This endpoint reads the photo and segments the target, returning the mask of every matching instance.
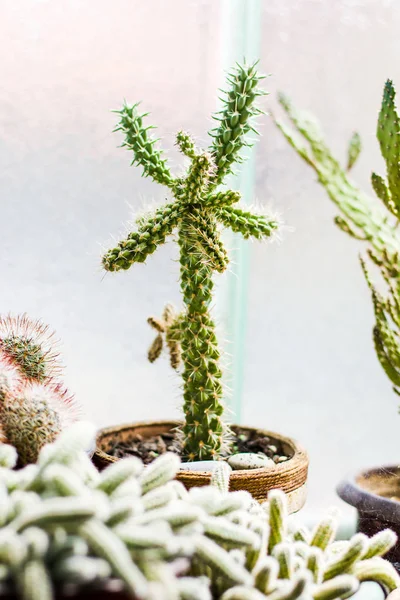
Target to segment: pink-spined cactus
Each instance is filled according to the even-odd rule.
[[[80,415],[79,405],[58,378],[62,369],[56,346],[55,334],[40,321],[34,321],[24,315],[0,317],[0,440],[14,446],[18,453],[19,461],[22,465],[35,462],[42,447],[47,443],[52,443],[63,430],[79,419]]]

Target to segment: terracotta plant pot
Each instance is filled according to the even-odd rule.
[[[400,502],[394,499],[396,497],[400,499],[400,467],[389,466],[370,469],[349,476],[338,485],[337,490],[339,497],[358,510],[358,531],[370,536],[384,529],[390,528],[398,535],[399,541],[393,549],[386,556],[400,573]]]
[[[308,457],[305,451],[292,439],[271,432],[257,429],[257,432],[281,443],[286,454],[291,457],[288,461],[271,467],[248,470],[237,470],[232,472],[230,479],[230,490],[245,490],[251,493],[254,498],[261,502],[267,500],[268,490],[280,488],[288,495],[290,512],[296,512],[303,506],[306,498],[306,483],[308,471]],[[118,441],[127,442],[137,434],[148,437],[168,432],[180,425],[180,421],[156,421],[154,422],[144,422],[112,427],[100,430],[97,439],[97,447],[93,460],[100,469],[120,459],[107,454],[108,449]],[[211,472],[203,471],[181,471],[176,478],[188,488],[210,484]],[[255,431],[254,428],[240,426],[240,428],[249,431]],[[235,432],[235,426],[231,427]]]

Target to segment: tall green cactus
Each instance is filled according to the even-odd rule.
[[[76,586],[99,585],[113,578],[119,579],[132,599],[151,600],[161,597],[167,600],[295,600],[301,597],[326,600],[351,596],[363,581],[377,581],[387,591],[394,589],[400,581],[393,567],[380,557],[395,544],[396,536],[390,531],[381,532],[369,540],[360,534],[348,542],[332,542],[336,524],[330,519],[324,520],[311,534],[298,527],[288,528],[286,495],[279,491],[270,492],[268,504],[260,505],[246,492],[227,492],[223,481],[228,475],[221,470],[213,486],[187,490],[174,478],[180,466],[179,457],[166,453],[146,468],[138,458],[123,459],[99,473],[84,452],[93,435],[93,427],[81,422],[64,431],[54,443],[42,449],[37,463],[15,471],[16,454],[12,447],[0,444],[0,594],[3,587],[15,587],[22,600],[54,600],[55,592],[67,584]],[[301,530],[306,541],[298,541],[297,534]]]
[[[214,117],[220,124],[210,132],[212,141],[208,150],[199,150],[188,133],[180,131],[176,137],[177,148],[191,161],[185,177],[173,177],[161,151],[156,148],[156,140],[148,132],[153,128],[144,124],[145,115],[138,112],[138,104],[131,106],[126,105],[118,112],[120,119],[117,129],[125,135],[124,145],[133,153],[133,164],[141,166],[144,175],[165,186],[173,199],[149,216],[139,219],[137,229],[103,256],[103,267],[108,271],[126,270],[135,263],[144,262],[176,229],[180,255],[181,288],[185,310],[173,319],[150,320],[150,325],[159,332],[149,351],[149,358],[152,363],[162,352],[164,334],[170,353],[172,366],[176,368],[179,364],[182,349],[183,368],[182,372],[184,406],[183,447],[185,458],[189,460],[216,458],[227,449],[230,431],[223,419],[222,388],[222,374],[214,322],[210,313],[212,298],[214,272],[222,273],[228,266],[228,256],[220,237],[220,226],[241,234],[244,238],[267,239],[279,228],[276,218],[255,214],[237,206],[240,196],[238,192],[218,188],[233,170],[234,165],[241,162],[240,150],[249,144],[245,136],[251,131],[256,132],[251,119],[262,112],[254,105],[257,97],[265,93],[259,89],[260,76],[254,65],[237,65],[228,78],[229,87],[221,111]]]
[[[368,242],[368,254],[373,263],[378,266],[387,289],[386,294],[382,294],[371,281],[365,261],[361,259],[362,267],[372,294],[375,316],[375,325],[373,329],[373,338],[376,352],[381,365],[392,383],[395,392],[400,394],[400,236],[398,230],[400,219],[400,121],[395,103],[395,91],[392,83],[389,79],[385,84],[381,108],[378,119],[377,134],[382,156],[386,165],[386,179],[373,171],[371,177],[371,184],[382,205],[362,192],[350,179],[349,172],[357,159],[361,146],[359,135],[355,133],[350,142],[348,152],[347,168],[342,168],[327,146],[318,125],[310,115],[296,109],[290,100],[284,95],[280,95],[280,102],[293,124],[297,132],[277,118],[276,123],[289,143],[297,152],[317,173],[318,179],[343,215],[335,218],[336,224],[345,232],[355,238]]]

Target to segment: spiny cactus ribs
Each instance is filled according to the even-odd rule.
[[[61,431],[77,419],[79,412],[73,398],[56,378],[61,372],[59,356],[55,350],[55,336],[41,321],[32,321],[25,315],[14,317],[0,317],[0,431],[2,439],[13,445],[17,450],[21,464],[31,463],[37,459],[39,451],[46,443],[54,441]]]
[[[252,122],[253,117],[262,113],[255,105],[257,98],[265,93],[258,88],[261,78],[254,65],[237,65],[228,78],[229,88],[223,101],[223,108],[214,118],[220,124],[209,133],[212,139],[210,147],[206,151],[198,149],[190,136],[181,130],[176,137],[177,148],[191,161],[185,177],[173,177],[167,163],[150,132],[153,127],[143,124],[147,113],[139,114],[138,104],[131,106],[125,104],[119,112],[120,120],[116,130],[125,134],[124,146],[134,153],[132,164],[141,165],[144,175],[167,187],[173,200],[137,222],[138,228],[103,256],[103,267],[109,271],[127,270],[134,263],[143,262],[176,230],[180,254],[181,288],[185,309],[171,321],[150,319],[149,323],[158,333],[148,352],[151,363],[160,356],[165,342],[168,348],[172,367],[177,369],[182,358],[183,368],[182,372],[185,422],[183,428],[185,458],[189,460],[216,458],[228,449],[230,429],[223,419],[222,388],[222,374],[214,322],[210,315],[213,287],[213,273],[226,271],[229,259],[220,237],[220,226],[228,228],[246,238],[267,239],[279,228],[276,218],[255,214],[238,206],[240,195],[237,191],[217,189],[233,171],[234,165],[241,162],[240,150],[250,145],[245,136],[251,131],[257,134]]]
[[[376,200],[368,197],[351,181],[346,171],[332,155],[315,120],[309,115],[296,109],[287,97],[282,95],[280,99],[282,105],[298,132],[304,137],[308,145],[304,145],[291,129],[281,121],[275,120],[278,126],[288,141],[298,153],[317,173],[319,182],[324,186],[329,196],[341,211],[344,216],[335,217],[336,224],[345,232],[355,238],[368,242],[368,256],[378,266],[387,289],[387,294],[383,294],[375,287],[370,278],[365,260],[361,259],[362,267],[368,284],[371,290],[376,322],[372,332],[376,352],[381,365],[392,383],[396,393],[400,395],[400,239],[398,226],[400,219],[400,121],[395,102],[395,92],[392,82],[388,79],[384,88],[381,110],[378,118],[377,135],[382,156],[386,165],[386,179],[373,171],[371,178],[371,184],[382,205],[378,204]],[[359,136],[355,133],[350,142],[348,154],[347,170],[352,168],[360,152],[361,144]]]
[[[187,490],[174,478],[180,467],[179,458],[173,454],[164,454],[146,468],[135,456],[121,460],[99,473],[84,452],[93,436],[92,427],[80,422],[62,433],[55,443],[47,446],[40,452],[37,464],[14,472],[17,455],[13,447],[0,444],[0,586],[14,587],[21,600],[54,600],[55,590],[62,591],[65,584],[84,589],[90,584],[100,585],[113,577],[121,582],[130,598],[141,600],[294,600],[302,598],[329,600],[351,597],[363,581],[375,581],[388,592],[396,588],[400,581],[395,569],[381,558],[397,540],[395,534],[387,529],[370,539],[360,533],[347,542],[334,542],[337,521],[331,516],[321,521],[311,532],[287,520],[286,496],[281,491],[271,491],[267,503],[260,505],[246,492],[228,492],[229,474],[223,461],[213,474],[213,486]]]

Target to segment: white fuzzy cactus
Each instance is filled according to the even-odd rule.
[[[286,498],[282,492],[271,492],[268,504],[260,506],[245,492],[227,492],[222,477],[215,478],[215,486],[187,490],[174,479],[180,462],[174,454],[165,454],[146,468],[137,458],[123,459],[99,473],[89,460],[85,450],[94,433],[90,426],[80,423],[63,432],[55,443],[44,447],[37,462],[15,472],[16,452],[9,446],[0,444],[0,586],[14,590],[22,600],[54,600],[55,590],[67,583],[77,585],[100,584],[112,578],[120,579],[130,597],[142,600],[219,600],[295,600],[301,596],[318,600],[330,600],[351,596],[363,581],[376,581],[389,591],[399,585],[399,578],[391,565],[381,558],[396,540],[394,534],[384,531],[369,540],[360,534],[348,542],[332,543],[335,527],[333,516],[323,521],[312,534],[298,528],[290,532],[286,523]]]

